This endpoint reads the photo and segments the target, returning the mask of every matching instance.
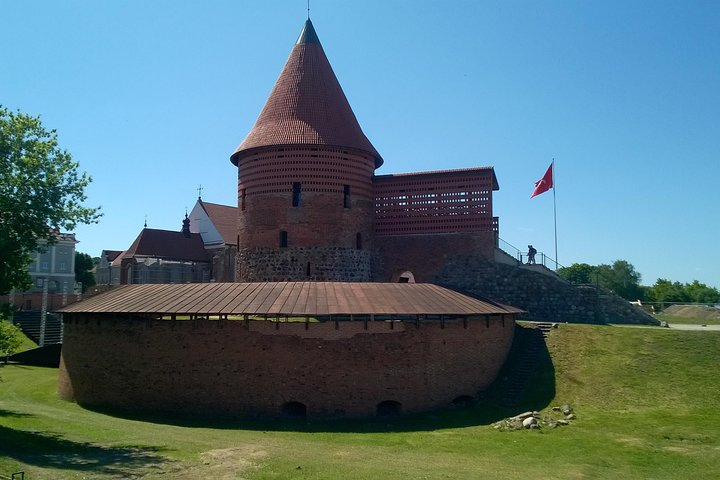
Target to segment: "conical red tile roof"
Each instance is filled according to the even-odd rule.
[[[384,161],[364,134],[331,67],[309,18],[252,130],[230,158],[235,165],[244,153],[261,147],[285,145],[318,145],[351,148],[365,152],[373,156],[378,168]]]

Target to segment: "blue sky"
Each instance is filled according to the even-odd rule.
[[[720,286],[720,12],[718,1],[479,1],[312,1],[311,17],[329,59],[366,135],[386,161],[378,174],[494,165],[500,186],[493,200],[502,240],[523,249],[529,243],[554,258],[552,191],[530,200],[533,185],[555,157],[559,263],[610,263],[617,259],[629,260],[641,274],[644,285],[660,278]],[[307,15],[305,1],[63,1],[3,0],[0,4],[3,28],[0,103],[11,109],[41,116],[46,127],[58,130],[60,142],[93,178],[87,204],[103,208],[101,224],[77,228],[78,250],[98,257],[102,249],[126,249],[141,230],[147,214],[148,227],[179,230],[185,210],[193,207],[201,183],[204,201],[236,205],[236,171],[228,158],[250,130],[290,52]]]

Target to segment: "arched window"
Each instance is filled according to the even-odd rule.
[[[287,231],[281,230],[279,234],[279,244],[280,248],[284,248],[288,246],[288,235]]]
[[[411,271],[404,269],[399,269],[394,272],[390,278],[390,283],[416,283],[415,277]]]
[[[401,273],[399,277],[398,278],[398,283],[415,283],[415,279],[413,274],[409,271],[404,271],[406,272]]]

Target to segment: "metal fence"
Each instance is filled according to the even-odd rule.
[[[530,260],[526,250],[521,250],[503,239],[498,237],[498,247],[518,260],[518,264],[528,264]],[[534,262],[529,263],[532,264],[542,265],[547,268],[555,271],[564,266],[560,264],[555,259],[543,252],[538,251],[534,257]]]

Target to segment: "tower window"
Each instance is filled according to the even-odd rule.
[[[343,207],[346,208],[350,208],[351,203],[350,200],[350,185],[345,184],[344,186],[343,184]]]
[[[280,248],[284,248],[288,246],[288,235],[287,231],[282,230],[284,231],[280,231],[279,238],[279,244]]]
[[[298,207],[300,206],[301,198],[301,183],[299,182],[294,182],[293,184],[292,205],[294,207]]]
[[[246,208],[246,190],[244,187],[241,191],[241,209],[243,212]]]
[[[358,232],[356,235],[356,249],[361,250],[362,248],[362,234]]]

